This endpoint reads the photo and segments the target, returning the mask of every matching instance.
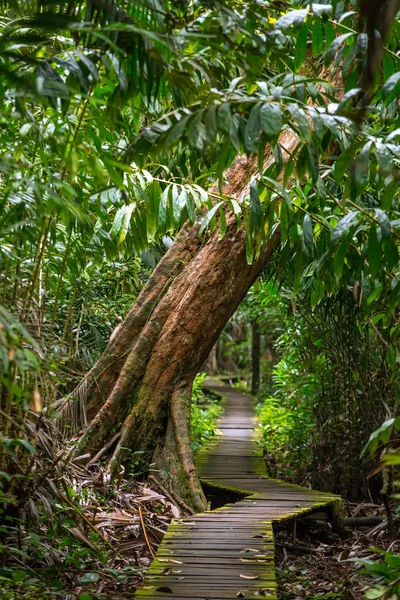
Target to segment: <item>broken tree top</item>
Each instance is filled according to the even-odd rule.
[[[340,498],[270,478],[266,475],[261,446],[257,441],[255,431],[254,398],[231,387],[214,380],[207,380],[207,387],[224,398],[225,412],[218,425],[220,433],[199,453],[196,463],[202,481],[209,486],[222,487],[221,493],[237,494],[242,500],[215,510],[187,518],[173,520],[148,571],[145,581],[136,593],[136,597],[146,597],[150,600],[160,600],[164,598],[181,600],[208,599],[218,600],[236,598],[258,599],[262,597],[276,599],[276,582],[274,560],[274,545],[272,523],[295,517],[301,513],[311,512],[326,506],[333,510]]]

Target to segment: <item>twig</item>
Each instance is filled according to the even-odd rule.
[[[97,462],[101,457],[115,442],[120,436],[122,432],[117,432],[92,459],[87,463],[87,467]]]
[[[138,505],[138,507],[139,515],[146,543],[147,546],[152,558],[156,558],[154,553],[148,537],[143,517],[142,512],[140,505]]]
[[[371,318],[368,318],[368,321],[371,326],[374,330],[376,334],[385,347],[388,348],[388,344],[386,340],[384,339],[379,331],[376,327]]]
[[[320,554],[320,552],[316,549],[307,546],[303,546],[292,544],[284,544],[276,542],[275,546],[285,549],[303,552],[305,553]]]
[[[177,503],[167,490],[153,475],[149,475],[148,480],[149,480],[154,483],[163,494],[171,503],[175,505]]]
[[[195,514],[194,510],[189,506],[175,493],[171,490],[171,494],[174,499],[175,499],[175,503],[179,504],[180,506],[190,514],[193,515]]]

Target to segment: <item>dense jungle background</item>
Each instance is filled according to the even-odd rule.
[[[280,564],[282,598],[400,598],[399,509],[400,422],[399,261],[399,164],[400,20],[397,2],[220,0],[160,2],[156,0],[60,2],[0,1],[0,569],[1,599],[127,599],[142,579],[171,518],[204,509],[208,504],[193,468],[193,453],[217,433],[221,402],[200,385],[206,376],[220,376],[257,397],[260,440],[269,476],[340,495],[347,501],[346,517],[358,521],[345,542],[306,531],[301,552],[283,536]],[[315,553],[327,567],[324,573],[315,571]]]

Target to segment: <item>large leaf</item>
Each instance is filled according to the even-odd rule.
[[[117,212],[115,216],[113,224],[111,230],[111,237],[116,240],[118,246],[122,244],[126,237],[128,231],[133,209],[135,208],[135,203],[131,203],[131,204],[120,207]]]
[[[282,112],[280,107],[277,104],[269,103],[262,105],[260,113],[260,125],[265,135],[267,140],[277,139],[281,132],[283,123]]]

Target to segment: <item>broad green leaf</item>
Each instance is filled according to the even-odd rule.
[[[312,28],[312,56],[315,57],[321,55],[324,50],[324,43],[322,29],[322,25],[321,20],[317,18],[314,21]]]
[[[154,240],[158,229],[158,225],[159,209],[161,196],[159,183],[157,181],[153,182],[149,188],[148,192],[147,213],[147,239],[150,243]]]
[[[261,106],[260,117],[260,125],[265,135],[267,140],[277,139],[281,132],[283,124],[282,112],[280,107],[276,104],[272,103],[266,103]]]
[[[214,143],[218,131],[217,126],[217,109],[215,105],[206,111],[205,116],[205,128],[206,138],[208,143]]]
[[[252,109],[250,113],[249,118],[246,125],[244,138],[245,146],[247,152],[252,153],[257,153],[260,141],[260,132],[261,128],[260,121],[260,114],[261,104],[256,104]]]
[[[332,43],[328,49],[325,54],[325,66],[328,67],[332,62],[336,53],[340,47],[346,40],[348,38],[355,35],[355,33],[346,33],[337,37]]]
[[[316,307],[321,301],[324,296],[325,290],[325,286],[323,282],[317,279],[314,279],[313,284],[311,290],[311,295],[310,299],[311,303],[311,308],[313,311]]]
[[[290,105],[289,110],[294,120],[298,127],[301,136],[302,136],[303,140],[307,141],[311,140],[311,128],[310,123],[303,109],[300,108],[294,105]]]
[[[391,237],[391,232],[392,234],[390,221],[386,212],[380,209],[375,209],[375,213],[377,218],[379,221],[382,234],[382,239],[385,238]]]
[[[311,6],[312,12],[318,17],[327,17],[331,15],[332,11],[332,7],[330,4],[316,3],[312,3]]]
[[[225,134],[229,134],[231,125],[232,117],[231,111],[230,107],[228,103],[224,103],[218,108],[217,115],[217,120],[219,129]]]
[[[389,270],[391,270],[398,265],[399,257],[399,252],[398,247],[394,241],[392,237],[387,237],[382,240],[382,246]]]
[[[167,213],[169,201],[169,191],[171,187],[171,184],[168,184],[164,190],[160,200],[158,218],[158,227],[161,233],[164,233],[165,231],[167,219]]]
[[[368,183],[369,175],[369,158],[372,145],[372,141],[368,141],[364,146],[361,151],[357,158],[355,166],[355,172],[354,179],[358,194],[360,194],[365,188]]]
[[[358,223],[359,215],[359,211],[351,211],[341,219],[338,223],[336,227],[333,231],[331,240],[333,245],[338,245],[342,238],[352,227]]]
[[[223,204],[223,201],[216,203],[209,211],[202,221],[199,232],[199,237],[201,237],[203,233],[218,210]]]
[[[302,27],[298,36],[296,44],[294,58],[295,72],[298,73],[303,66],[306,54],[309,26],[309,24],[307,20]]]
[[[176,145],[181,139],[185,131],[190,115],[181,116],[180,120],[170,128],[166,136],[165,141],[165,145],[168,147],[172,147]]]
[[[342,278],[343,269],[351,240],[349,236],[343,235],[341,239],[340,243],[336,250],[334,254],[333,265],[334,274],[337,282],[340,282],[341,276]]]
[[[278,20],[275,24],[276,29],[286,30],[292,27],[296,28],[301,27],[305,20],[308,14],[308,9],[301,9],[299,10],[293,10],[288,12],[284,15],[278,19]]]
[[[306,214],[303,220],[303,227],[302,244],[303,250],[308,259],[312,259],[314,255],[314,235],[312,221],[310,215]]]
[[[382,89],[383,96],[388,103],[393,99],[400,89],[400,72],[396,72],[385,82]]]
[[[113,224],[110,233],[112,238],[116,240],[118,247],[122,244],[125,239],[129,228],[132,212],[135,207],[135,202],[128,205],[124,205],[120,208],[118,210],[115,216]]]
[[[374,278],[378,274],[381,268],[381,247],[378,238],[375,224],[372,224],[370,228],[368,239],[368,247],[367,251],[366,256],[371,274]]]

